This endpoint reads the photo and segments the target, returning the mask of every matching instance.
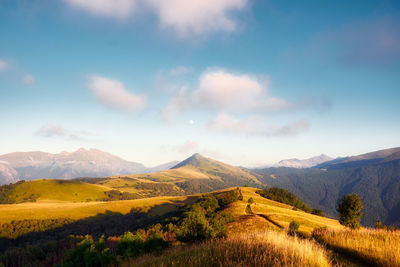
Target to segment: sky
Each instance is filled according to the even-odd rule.
[[[354,155],[387,148],[400,146],[400,1],[343,1],[173,0],[0,0],[0,154],[18,151],[42,151],[54,153],[76,150],[81,147],[100,149],[129,160],[151,166],[175,160],[181,160],[195,153],[236,165],[253,166],[269,165],[286,158],[307,158],[324,153],[332,157]]]

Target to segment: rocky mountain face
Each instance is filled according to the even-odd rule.
[[[42,152],[18,152],[2,155],[0,157],[0,184],[5,184],[19,180],[29,180],[45,178],[66,179],[81,177],[101,177],[122,174],[146,173],[152,170],[139,163],[127,161],[108,153],[95,149],[86,150],[82,148],[74,152],[62,152],[58,154],[54,154]],[[158,169],[160,169],[164,166],[159,166]]]
[[[10,166],[7,162],[4,162],[0,161],[0,185],[3,184],[15,183],[16,182],[19,180],[17,171]]]
[[[274,165],[274,167],[278,167],[299,168],[310,168],[325,162],[333,160],[334,159],[324,154],[320,154],[322,155],[317,156],[307,159],[301,160],[296,158],[283,160],[279,161],[278,163]]]

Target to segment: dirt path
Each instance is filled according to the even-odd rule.
[[[281,229],[285,228],[284,227],[271,219],[266,215],[264,214],[256,214],[256,215],[265,219],[272,224],[276,226]]]

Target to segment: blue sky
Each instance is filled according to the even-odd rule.
[[[73,151],[80,147],[100,149],[149,166],[173,160],[180,160],[196,152],[237,165],[252,166],[270,164],[285,158],[305,158],[324,153],[333,157],[351,155],[392,147],[399,146],[400,118],[400,4],[396,1],[336,1],[174,0],[168,1],[152,0],[4,0],[0,2],[0,154],[16,151]]]

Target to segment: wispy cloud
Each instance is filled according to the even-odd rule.
[[[91,90],[99,103],[103,104],[108,107],[115,109],[131,112],[132,111],[136,111],[144,109],[147,105],[147,96],[143,94],[136,94],[129,91],[121,81],[115,80],[95,75],[89,77],[89,82],[88,86]]]
[[[224,154],[212,149],[209,149],[203,146],[192,140],[187,140],[182,144],[178,144],[180,145],[173,146],[173,150],[177,151],[181,154],[188,156],[195,153],[199,153],[204,156],[214,158],[212,159],[225,160],[231,160],[230,156]]]
[[[151,13],[155,13],[159,20],[160,27],[164,29],[171,29],[180,36],[199,35],[217,31],[228,32],[236,31],[237,23],[233,13],[243,10],[249,4],[249,0],[220,0],[216,1],[210,0],[137,0],[64,0],[69,6],[83,10],[95,16],[99,16],[119,20],[124,20],[134,15],[135,11],[147,14],[151,17]]]
[[[53,124],[48,124],[43,126],[36,131],[35,135],[42,137],[49,138],[63,138],[70,141],[91,141],[92,136],[94,135],[86,131],[72,131],[65,128],[59,125]]]
[[[4,60],[0,59],[0,72],[1,72],[5,70],[9,67],[9,64]]]
[[[67,131],[62,127],[58,125],[44,125],[46,126],[42,126],[36,133],[36,135],[44,137],[48,137],[63,136],[67,135]]]
[[[177,151],[184,154],[190,153],[194,153],[199,151],[199,146],[196,142],[189,140],[188,140],[183,143],[183,144],[176,147]]]
[[[93,15],[121,20],[121,19],[125,19],[132,15],[135,9],[137,4],[137,0],[63,0],[71,6],[77,8],[84,10],[88,12]]]
[[[35,81],[35,80],[34,76],[30,74],[27,74],[23,76],[22,79],[22,83],[26,85],[32,85]]]
[[[221,113],[213,120],[208,124],[208,129],[212,131],[218,131],[226,133],[237,134],[249,135],[272,136],[292,136],[297,135],[305,131],[309,128],[310,124],[307,120],[303,120],[291,122],[281,125],[268,124],[263,117],[259,116],[252,116],[242,119],[238,119],[228,114]]]
[[[400,19],[397,17],[388,17],[390,16],[372,20],[366,20],[353,22],[344,26],[328,32],[322,32],[310,40],[302,52],[294,51],[287,51],[283,57],[287,60],[318,60],[335,62],[344,66],[369,67],[379,68],[386,67],[397,67],[400,63]]]
[[[180,76],[185,75],[193,71],[194,70],[190,67],[186,66],[178,66],[174,68],[169,71],[169,74],[172,76]]]
[[[342,59],[344,63],[349,64],[381,66],[386,66],[400,63],[400,18],[384,18],[378,20],[351,25],[339,32],[337,37],[342,44]]]

